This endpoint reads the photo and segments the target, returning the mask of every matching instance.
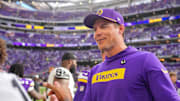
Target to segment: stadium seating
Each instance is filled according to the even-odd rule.
[[[39,49],[31,48],[33,49],[25,48],[8,48],[7,53],[8,51],[8,60],[5,64],[5,67],[8,69],[11,64],[16,63],[23,63],[25,67],[25,75],[40,73],[47,71],[49,67],[56,67],[60,65],[61,58],[64,53],[68,51],[74,53],[78,57],[78,61],[87,61],[101,59],[100,51],[98,49],[84,50],[69,50],[47,49]],[[95,44],[95,40],[93,38],[93,33],[78,32],[77,34],[72,33],[70,34],[63,33],[59,34],[52,34],[44,33],[44,34],[29,32],[20,32],[12,30],[8,30],[0,29],[0,38],[4,39],[10,46],[14,42],[16,42],[42,44],[86,44],[90,43]],[[14,18],[26,19],[42,21],[59,21],[78,20],[90,13],[91,12],[85,12],[81,11],[77,12],[55,12],[57,13],[49,12],[37,11],[37,12],[20,9],[14,8],[4,5],[2,5],[0,9],[0,15],[6,16]],[[126,28],[125,35],[125,42],[130,43],[141,41],[147,41],[151,40],[164,39],[178,37],[180,34],[180,24],[175,24],[173,25],[168,25],[156,27],[152,27],[136,28],[137,27],[130,28]],[[180,6],[180,0],[156,0],[150,4],[142,4],[123,8],[117,7],[115,9],[120,12],[124,15],[130,15],[138,13],[143,13],[156,10],[172,8],[176,6]],[[176,43],[172,43],[168,44],[153,45],[145,46],[141,46],[135,47],[140,50],[145,51],[149,51],[154,53],[158,56],[173,56],[171,55],[179,56],[180,52],[180,44]],[[180,63],[175,64],[165,63],[163,64],[170,70],[174,71],[180,69]],[[86,70],[90,68],[89,66],[79,66],[78,71]]]
[[[6,5],[3,5],[0,10],[0,15],[9,16],[19,18],[35,20],[53,21],[59,21],[76,20],[82,20],[82,17],[86,16],[88,14],[92,12],[88,11],[90,12],[85,11],[73,12],[57,12],[55,13],[51,12],[35,11],[37,12],[22,9],[12,8]],[[148,3],[144,4],[143,3],[138,5],[133,5],[129,7],[119,8],[121,7],[119,7],[114,8],[122,14],[125,15],[130,15],[134,14],[147,12],[157,10],[170,8],[175,7],[180,5],[179,0],[161,0],[157,1],[155,0],[155,2]]]
[[[30,33],[26,32],[28,33],[21,32],[0,30],[0,36],[2,37],[9,42],[20,42],[27,43],[46,44],[80,44],[89,43],[94,44],[95,42],[94,38],[93,37],[93,33],[86,33],[70,34],[66,34],[66,33],[58,35],[59,34],[48,34]],[[178,35],[180,31],[180,24],[177,24],[173,25],[169,25],[157,27],[140,28],[130,29],[126,29],[125,34],[125,41],[128,42],[133,42],[151,40],[164,39],[178,37]]]
[[[61,58],[64,53],[68,51],[73,53],[78,57],[78,61],[87,61],[101,59],[100,51],[98,49],[86,50],[56,50],[50,49],[52,50],[38,49],[25,49],[11,48],[7,50],[8,54],[8,60],[10,60],[6,62],[6,65],[16,63],[23,63],[25,67],[25,73],[28,74],[40,72],[42,72],[46,70],[50,67],[55,67],[60,65]],[[175,55],[179,55],[180,53],[180,44],[176,43],[171,44],[156,45],[136,47],[140,50],[145,51],[149,51],[154,53],[158,56],[164,56]],[[80,68],[79,70],[81,70]]]
[[[35,12],[33,11],[25,10],[14,8],[12,8],[6,5],[3,5],[0,10],[0,15],[13,17],[26,19],[37,20],[52,21],[60,21],[71,20],[76,19],[77,21],[80,17],[81,19],[83,15],[84,16],[88,14],[88,12],[60,12],[56,13],[58,12],[54,13],[50,12],[39,11]]]

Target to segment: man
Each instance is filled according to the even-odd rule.
[[[101,9],[95,14],[90,14],[85,18],[84,23],[88,28],[93,28],[95,32],[94,34],[94,38],[100,50],[105,52],[106,56],[105,61],[99,64],[92,68],[88,78],[88,82],[86,92],[83,101],[180,101],[180,99],[171,82],[167,71],[165,67],[161,64],[159,60],[154,54],[147,52],[138,51],[138,50],[132,47],[127,47],[124,41],[124,30],[125,30],[123,17],[117,12],[111,9]],[[57,91],[54,93],[58,96],[61,94]],[[48,85],[51,89],[55,90],[53,87]]]
[[[34,81],[32,79],[24,78],[24,66],[21,64],[13,64],[10,68],[8,72],[11,73],[16,74],[19,78],[20,83],[22,84],[25,89],[29,94],[30,96],[36,99],[40,99],[45,100],[46,98],[46,96],[39,93],[34,89]]]
[[[171,82],[166,69],[160,62],[157,57],[153,54],[148,52],[143,52],[131,47],[127,47],[124,41],[124,30],[125,30],[123,17],[117,12],[111,9],[101,9],[95,14],[90,14],[85,18],[84,23],[88,28],[93,28],[95,32],[94,35],[94,39],[96,40],[99,49],[104,51],[106,55],[106,61],[96,66],[92,69],[88,79],[88,84],[86,93],[83,101],[180,101],[180,99],[175,90]]]
[[[64,86],[63,87],[68,89],[69,90],[71,91],[68,91],[72,93],[70,94],[73,99],[74,95],[74,91],[75,85],[74,79],[72,74],[76,73],[77,64],[76,57],[76,56],[71,53],[65,53],[62,58],[61,67],[56,68],[51,71],[49,76],[48,79],[48,83],[53,84],[54,84],[55,81],[58,81],[56,82],[62,85],[60,86]],[[55,98],[49,98],[52,99],[57,99]]]
[[[177,80],[177,74],[174,72],[170,72],[169,75],[173,84],[176,89],[176,90],[178,93],[179,95],[180,93],[180,81]]]
[[[69,94],[67,88],[69,87],[63,87],[62,88],[63,84],[59,84],[58,82],[55,82],[54,86],[50,84],[46,83],[44,83],[44,86],[49,88],[52,89],[53,92],[50,92],[49,96],[50,94],[52,97],[52,94],[54,98],[53,98],[49,101],[57,101],[57,100],[56,96],[60,98],[57,99],[60,101],[67,101],[65,100],[70,101],[72,101],[72,97],[68,96],[71,94]],[[89,71],[87,70],[88,71],[84,71],[80,72],[79,76],[78,77],[78,88],[77,90],[73,101],[82,101],[85,94],[87,83],[87,82]],[[105,59],[105,55],[103,51],[101,51],[102,61],[106,60]],[[54,92],[56,95],[55,97],[53,94]]]

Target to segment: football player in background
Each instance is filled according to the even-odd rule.
[[[69,87],[66,87],[62,85],[57,82],[53,83],[55,84],[53,85],[49,83],[44,83],[44,86],[53,90],[48,94],[54,97],[49,101],[72,101],[72,100],[75,101],[82,101],[85,94],[86,90],[88,75],[90,71],[91,70],[85,70],[87,71],[83,71],[79,74],[78,79],[78,88],[74,98],[73,100],[70,95],[68,94],[70,94],[67,89]],[[105,51],[101,51],[102,62],[103,61],[105,61],[105,56],[106,56],[104,52]]]
[[[85,93],[87,84],[88,76],[88,75],[90,71],[89,70],[85,70],[81,72],[80,72],[78,76],[78,80],[77,84],[78,88],[77,86],[77,92],[76,90],[75,96],[73,101],[82,101],[83,98]]]
[[[82,101],[86,91],[87,81],[88,81],[88,77],[90,70],[85,70],[81,72],[80,72],[78,76],[78,85],[77,90],[75,94],[74,100],[72,101]],[[106,56],[104,52],[105,51],[101,51],[102,63],[105,59],[105,55]]]
[[[62,87],[66,89],[68,93],[69,92],[71,93],[68,96],[68,98],[72,98],[70,99],[74,98],[75,83],[74,80],[73,76],[76,72],[77,65],[76,56],[74,54],[70,53],[65,53],[63,56],[61,62],[61,66],[63,67],[59,67],[52,70],[49,75],[48,79],[48,83],[50,84],[54,84],[54,82],[59,83],[61,86]],[[57,96],[51,95],[49,100],[53,101],[57,101],[58,99],[55,97]],[[49,92],[51,93],[48,89],[48,94]]]

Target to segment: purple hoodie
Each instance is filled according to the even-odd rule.
[[[148,52],[139,51],[134,48],[130,47],[128,47],[128,48],[112,57],[106,57],[106,60],[98,65],[97,65],[92,69],[88,78],[88,82],[85,96],[83,101],[180,101],[180,99],[169,77],[169,75],[166,69],[161,63],[157,57],[153,54]]]

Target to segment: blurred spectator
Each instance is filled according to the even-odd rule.
[[[40,80],[39,75],[35,75],[33,76],[34,84],[34,88],[39,94],[40,92]],[[38,99],[35,98],[32,100],[36,101]]]
[[[172,82],[174,86],[176,89],[176,90],[180,96],[180,81],[177,80],[177,74],[174,72],[170,72],[169,74]]]

